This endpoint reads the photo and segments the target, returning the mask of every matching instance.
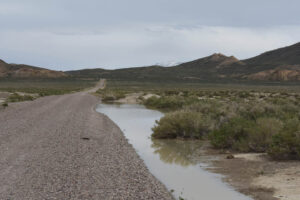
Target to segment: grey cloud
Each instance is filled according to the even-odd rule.
[[[1,0],[0,5],[0,58],[12,62],[32,64],[57,69],[71,69],[87,67],[104,67],[109,68],[148,65],[160,62],[167,62],[171,61],[182,62],[208,55],[215,52],[220,52],[230,55],[235,55],[240,58],[250,57],[266,50],[292,44],[299,41],[300,16],[298,10],[300,4],[299,0],[254,0],[250,1],[232,0],[144,0],[42,0]]]

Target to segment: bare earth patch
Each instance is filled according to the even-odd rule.
[[[8,96],[12,93],[6,92],[0,92],[0,99],[7,99],[5,98],[10,97]]]
[[[155,94],[149,94],[143,95],[143,93],[141,92],[138,93],[131,93],[126,95],[126,97],[118,100],[114,101],[115,103],[132,104],[136,104],[141,103],[140,97],[142,97],[144,99],[148,99],[154,96],[157,97],[161,97]]]
[[[250,196],[257,200],[300,200],[300,161],[276,161],[272,160],[265,154],[234,154],[234,159],[227,159],[227,154],[221,154],[217,150],[209,149],[205,154],[211,155],[215,155],[218,159],[210,161],[213,167],[208,169],[213,172],[223,174],[224,176],[224,181],[230,184],[240,192]]]
[[[253,181],[253,185],[261,186],[266,187],[275,188],[274,196],[282,200],[299,200],[300,198],[300,166],[294,166],[283,169],[277,169],[274,174],[267,176],[260,176],[254,179]]]
[[[131,94],[127,94],[126,97],[118,100],[114,101],[116,103],[131,104],[136,104],[140,102],[139,99],[139,97],[144,93],[129,93]]]

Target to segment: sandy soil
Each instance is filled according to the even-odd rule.
[[[145,99],[146,99],[150,98],[154,96],[157,97],[161,97],[155,94],[149,94],[143,95],[143,93],[141,92],[138,93],[131,93],[126,95],[126,97],[118,100],[114,101],[114,103],[131,104],[137,104],[141,103],[141,100],[139,98],[141,97]]]
[[[7,92],[0,92],[0,99],[5,99],[12,93]]]
[[[130,104],[136,104],[140,103],[139,98],[139,97],[143,95],[143,93],[129,93],[131,94],[127,94],[126,97],[118,100],[114,101],[115,103]]]
[[[300,200],[300,161],[276,161],[272,160],[265,154],[233,154],[235,159],[227,159],[228,154],[221,154],[219,152],[208,147],[206,154],[211,155],[215,155],[218,159],[211,161],[213,167],[208,170],[225,175],[224,180],[241,192],[252,197],[257,200],[274,200],[278,199],[283,200]]]
[[[155,178],[149,172],[142,161],[138,156],[132,146],[128,144],[120,129],[108,118],[98,113],[93,109],[99,101],[99,98],[89,94],[104,85],[99,84],[97,88],[83,92],[59,96],[52,96],[39,98],[34,101],[9,104],[7,108],[0,111],[0,199],[12,199],[17,200],[32,199],[36,200],[43,199],[99,199],[103,200],[110,199],[173,199],[166,188]]]

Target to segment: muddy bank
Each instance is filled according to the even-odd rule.
[[[224,175],[223,180],[231,185],[242,193],[250,196],[257,200],[300,200],[300,161],[278,161],[272,160],[267,154],[237,154],[223,153],[218,150],[212,149],[208,142],[202,149],[201,154],[210,155],[214,155],[218,159],[208,161],[212,167],[208,168],[210,171]],[[228,159],[228,155],[233,155],[234,159]]]

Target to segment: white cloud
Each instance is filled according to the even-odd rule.
[[[63,70],[72,69],[101,67],[110,68],[149,65],[162,62],[181,62],[199,58],[218,52],[230,55],[234,55],[239,58],[247,58],[269,50],[299,42],[300,36],[300,26],[275,27],[265,28],[252,28],[209,26],[189,27],[185,27],[162,25],[138,25],[134,26],[121,27],[89,30],[59,29],[53,31],[42,29],[19,31],[8,30],[0,32],[0,56],[7,61],[12,62],[31,64],[50,68]]]

